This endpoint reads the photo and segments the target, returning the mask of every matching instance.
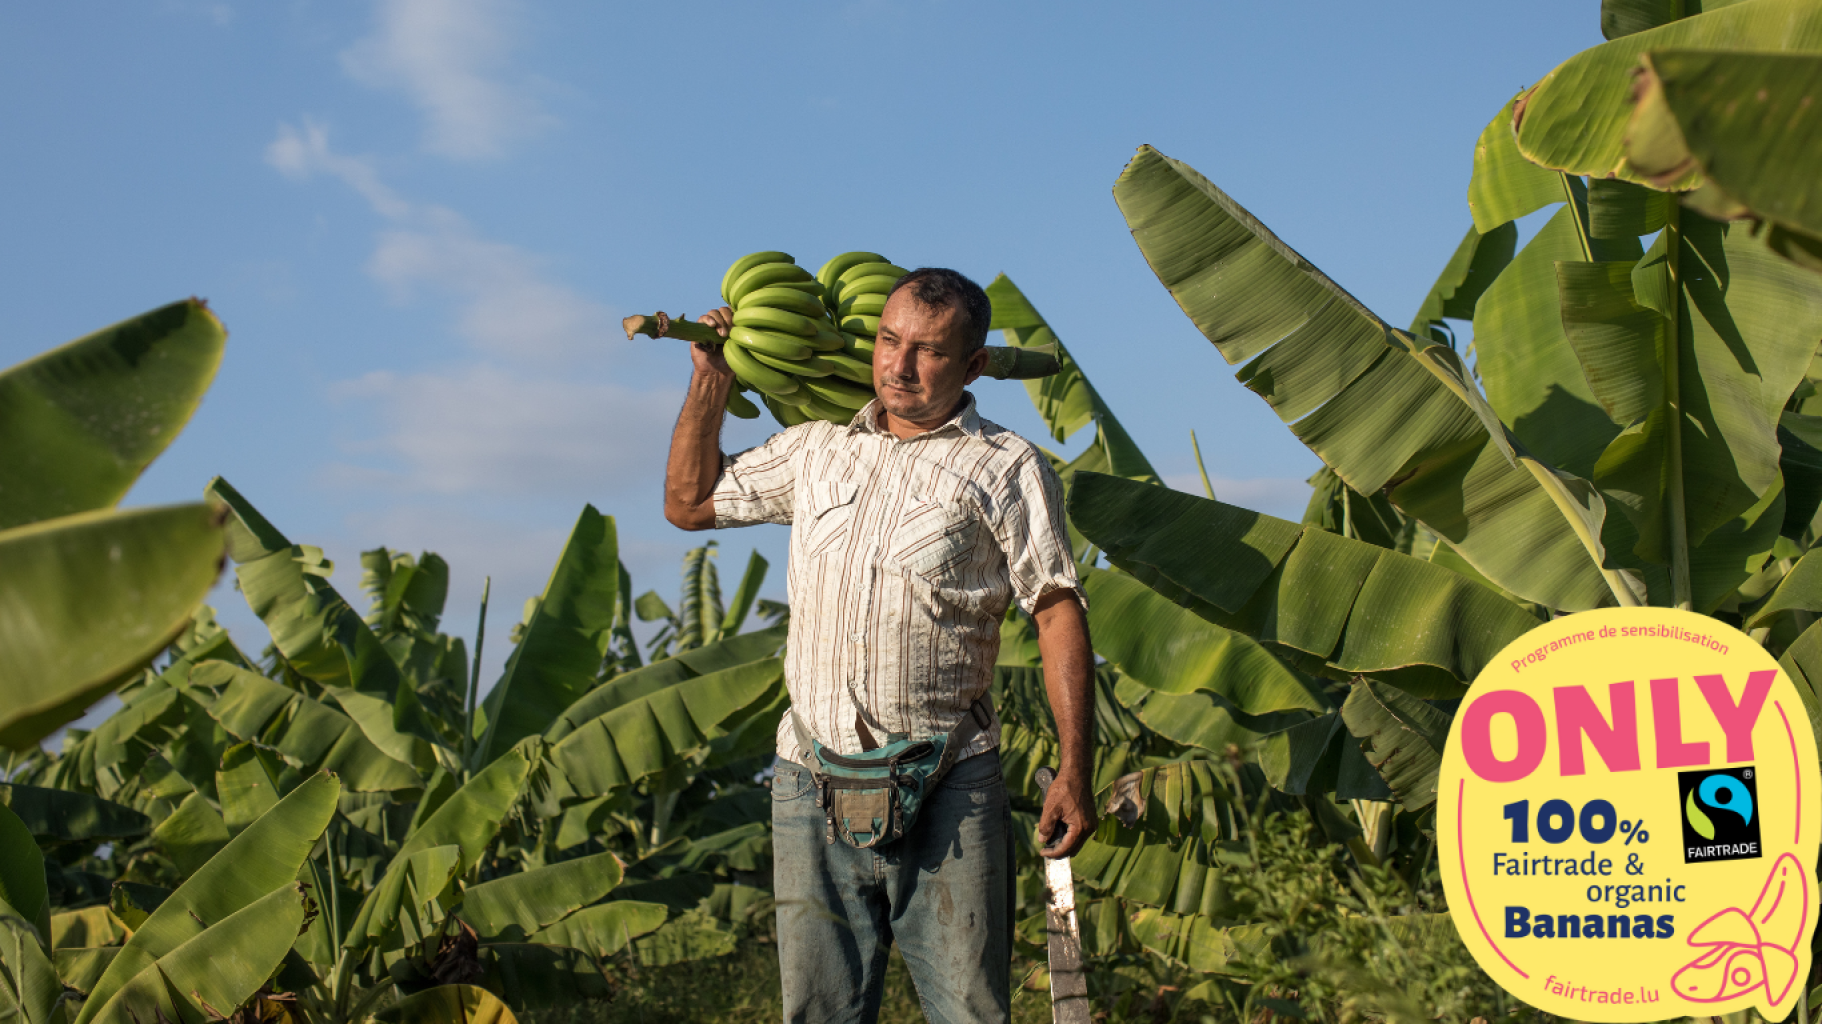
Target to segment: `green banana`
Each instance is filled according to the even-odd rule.
[[[759,265],[776,263],[787,264],[794,264],[794,258],[788,254],[777,251],[762,251],[743,257],[735,262],[724,275],[721,285],[720,292],[725,301],[732,302],[730,294],[733,283],[743,274]]]
[[[762,288],[782,283],[797,282],[806,282],[814,280],[807,271],[792,264],[780,263],[767,263],[752,268],[746,271],[735,280],[725,297],[729,303],[738,309],[747,295]]]
[[[760,362],[781,372],[803,378],[827,376],[833,371],[833,367],[821,361],[813,354],[800,360],[788,360],[769,355],[761,351],[749,350],[747,354],[751,355]]]
[[[834,329],[833,325],[826,320],[817,320],[817,333],[808,339],[808,344],[815,350],[824,352],[838,351],[846,347],[847,342],[845,337]]]
[[[873,295],[886,296],[891,292],[898,279],[884,274],[853,279],[841,284],[841,296],[843,301],[864,295]]]
[[[862,336],[844,331],[843,336],[846,341],[845,351],[851,355],[871,365],[875,344],[874,339],[869,336]]]
[[[843,316],[854,315],[881,315],[887,301],[887,295],[875,294],[844,295],[838,313]]]
[[[840,327],[844,331],[859,335],[866,335],[870,337],[878,334],[879,320],[878,315],[855,315],[843,317],[840,322]],[[741,312],[736,312],[735,323],[740,323]]]
[[[811,397],[807,391],[799,387],[793,392],[762,392],[767,397],[778,403],[791,406],[800,407],[808,402]]]
[[[743,383],[774,397],[789,396],[796,392],[799,386],[796,378],[763,364],[740,344],[723,345],[723,353],[730,366]]]
[[[743,419],[756,419],[761,412],[741,391],[738,386],[730,390],[726,404],[727,411],[735,417]]]
[[[834,375],[865,386],[872,387],[872,369],[870,361],[846,351],[820,353],[815,357],[816,361],[832,366]]]
[[[860,251],[842,253],[826,262],[817,273],[816,277],[826,290],[832,290],[833,285],[844,271],[854,266],[866,263],[882,263],[887,262],[884,257],[876,253]]]
[[[747,294],[741,299],[739,308],[762,307],[787,310],[810,318],[821,319],[826,311],[821,299],[804,291],[788,287],[773,286],[755,290]]]
[[[853,283],[863,278],[877,276],[889,276],[893,282],[911,272],[906,269],[884,261],[859,264],[850,267],[837,277],[837,281],[844,292]]]
[[[773,331],[740,325],[738,324],[729,331],[729,340],[735,343],[735,347],[743,347],[752,351],[763,352],[775,358],[793,361],[805,358],[814,350],[805,338]]]
[[[818,282],[812,279],[810,280],[781,282],[767,287],[789,288],[801,291],[821,299],[825,293],[823,286]]]
[[[808,338],[818,333],[816,320],[790,311],[765,307],[736,308],[733,319],[735,325],[773,330]],[[877,317],[875,321],[873,333],[877,330]]]
[[[875,395],[872,391],[838,378],[806,379],[800,383],[811,395],[825,402],[854,410],[858,410],[874,399]]]
[[[762,400],[766,407],[781,424],[788,428],[810,421],[809,417],[799,409],[793,406],[777,402],[769,396],[762,396]]]
[[[840,405],[823,400],[813,393],[807,393],[807,400],[801,410],[813,418],[840,424],[848,424],[858,410],[846,408]]]

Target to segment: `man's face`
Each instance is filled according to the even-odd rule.
[[[963,389],[980,375],[986,364],[986,352],[980,349],[971,356],[964,356],[965,339],[960,326],[964,316],[954,307],[931,307],[917,300],[906,288],[892,295],[882,312],[873,357],[874,390],[890,415],[916,425],[935,426],[947,419],[961,400]]]

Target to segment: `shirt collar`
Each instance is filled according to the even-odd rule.
[[[939,426],[916,436],[921,437],[942,435],[946,431],[954,430],[978,439],[982,436],[981,422],[977,409],[975,398],[971,392],[964,390],[964,399],[957,413]],[[857,431],[875,434],[888,434],[879,424],[880,413],[882,409],[880,401],[876,397],[856,414],[847,427],[850,433]]]

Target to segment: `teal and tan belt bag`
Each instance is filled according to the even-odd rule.
[[[890,842],[910,832],[925,801],[963,749],[990,726],[993,717],[984,697],[974,703],[958,725],[947,734],[913,741],[902,734],[888,736],[887,744],[858,755],[840,755],[819,742],[792,711],[793,722],[800,746],[806,751],[817,806],[824,810],[827,820],[826,841],[831,844],[838,838],[861,850]]]

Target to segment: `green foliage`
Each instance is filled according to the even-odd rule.
[[[1310,820],[1274,814],[1261,818],[1227,880],[1235,898],[1249,905],[1250,941],[1237,944],[1227,969],[1247,979],[1248,985],[1212,985],[1201,994],[1248,1020],[1264,1009],[1288,1017],[1339,1023],[1373,1020],[1410,1024],[1440,1019],[1542,1020],[1542,1016],[1508,996],[1480,970],[1454,931],[1442,902],[1440,881],[1430,874],[1415,889],[1396,873],[1381,867],[1356,867],[1335,847],[1313,840]]]

